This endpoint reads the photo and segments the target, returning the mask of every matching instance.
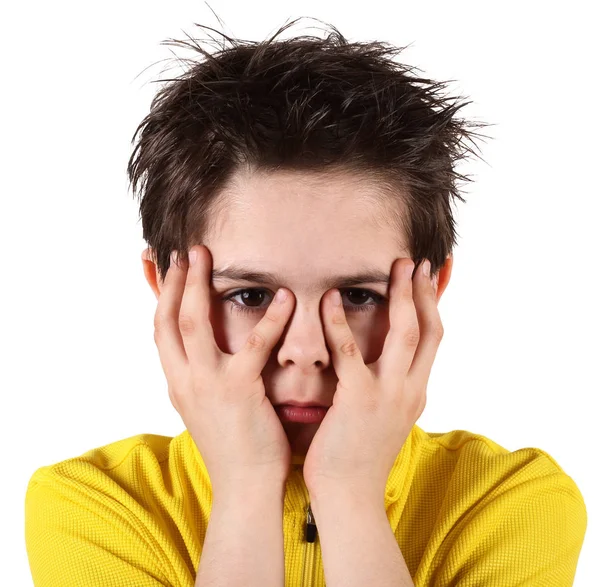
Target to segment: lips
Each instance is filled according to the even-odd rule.
[[[293,400],[288,401],[282,402],[279,404],[275,405],[275,407],[290,406],[294,406],[306,408],[311,407],[320,407],[328,409],[330,405],[312,401],[306,402],[301,402]]]
[[[312,402],[304,402],[304,405],[281,404],[274,407],[281,421],[286,423],[315,424],[322,422],[328,412],[329,406],[325,406],[321,404],[313,405],[306,405]],[[302,402],[294,402],[294,404],[302,404]]]

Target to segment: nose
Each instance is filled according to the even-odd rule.
[[[282,367],[293,363],[305,373],[317,369],[323,370],[331,366],[331,359],[322,322],[320,310],[320,303],[301,304],[297,302],[293,312],[288,321],[276,348],[277,361]]]

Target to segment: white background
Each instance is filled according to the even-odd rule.
[[[226,24],[223,30],[205,2],[108,1],[96,3],[37,0],[4,7],[1,27],[2,173],[1,196],[2,303],[1,358],[3,477],[2,583],[31,586],[24,539],[24,499],[27,482],[36,469],[126,437],[145,432],[175,437],[184,426],[170,402],[152,333],[156,299],[143,277],[140,255],[145,245],[136,202],[128,188],[125,169],[135,128],[147,112],[158,85],[150,81],[170,76],[174,56],[191,57],[183,50],[159,44],[168,38],[207,37],[195,21],[244,39],[264,40],[288,20],[307,15],[335,25],[350,40],[380,40],[408,46],[400,58],[435,80],[458,80],[448,88],[473,100],[459,115],[497,125],[480,131],[495,138],[479,143],[485,163],[475,159],[458,170],[474,176],[457,208],[459,238],[451,280],[439,306],[445,332],[430,378],[427,405],[418,425],[430,433],[462,429],[482,434],[510,450],[534,446],[550,453],[579,486],[588,510],[588,527],[574,585],[596,585],[600,488],[597,463],[598,329],[598,175],[598,38],[592,2],[367,2],[250,2],[214,0],[209,4]],[[300,34],[324,35],[325,24],[306,18],[284,33],[282,38]]]

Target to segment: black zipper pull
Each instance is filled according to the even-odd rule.
[[[316,539],[317,532],[317,528],[311,508],[310,503],[308,504],[307,513],[306,536],[306,541],[310,543],[314,543]]]

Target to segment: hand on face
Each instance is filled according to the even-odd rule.
[[[237,491],[240,486],[247,488],[285,482],[291,460],[291,450],[281,422],[267,397],[261,373],[291,314],[293,307],[289,298],[270,305],[264,317],[252,330],[243,348],[235,354],[224,353],[217,345],[209,318],[210,296],[209,289],[213,258],[205,246],[190,248],[190,259],[197,255],[195,264],[182,259],[177,263],[172,259],[158,303],[154,321],[155,331],[154,337],[167,380],[170,399],[196,444],[208,471],[214,493]]]
[[[221,352],[213,338],[208,318],[210,262],[202,250],[197,250],[201,259],[193,270],[183,259],[168,274],[155,317],[155,339],[169,386],[170,398],[193,437],[216,485],[243,478],[260,483],[266,481],[265,465],[276,481],[283,478],[290,462],[290,447],[274,409],[267,399],[260,374],[273,348],[281,336],[293,310],[293,294],[287,289],[288,299],[282,304],[273,304],[253,330],[243,350],[234,356]],[[346,320],[343,307],[332,305],[333,289],[323,297],[323,323],[338,381],[333,403],[312,440],[304,464],[304,477],[309,490],[338,483],[358,485],[381,496],[391,468],[412,427],[424,409],[427,381],[443,332],[438,312],[434,284],[419,269],[414,278],[402,276],[402,267],[412,267],[410,259],[397,259],[393,267],[390,288],[390,326],[381,358],[366,366]]]
[[[434,359],[443,336],[443,328],[437,307],[436,292],[429,275],[423,273],[421,264],[412,279],[413,261],[406,258],[396,259],[392,270],[390,288],[390,329],[386,337],[382,354],[376,362],[366,365],[346,319],[342,305],[333,305],[338,290],[327,291],[322,301],[324,328],[338,382],[333,402],[314,437],[305,458],[303,474],[310,493],[347,486],[366,492],[378,500],[383,497],[387,480],[395,460],[412,428],[424,410],[427,385]]]

